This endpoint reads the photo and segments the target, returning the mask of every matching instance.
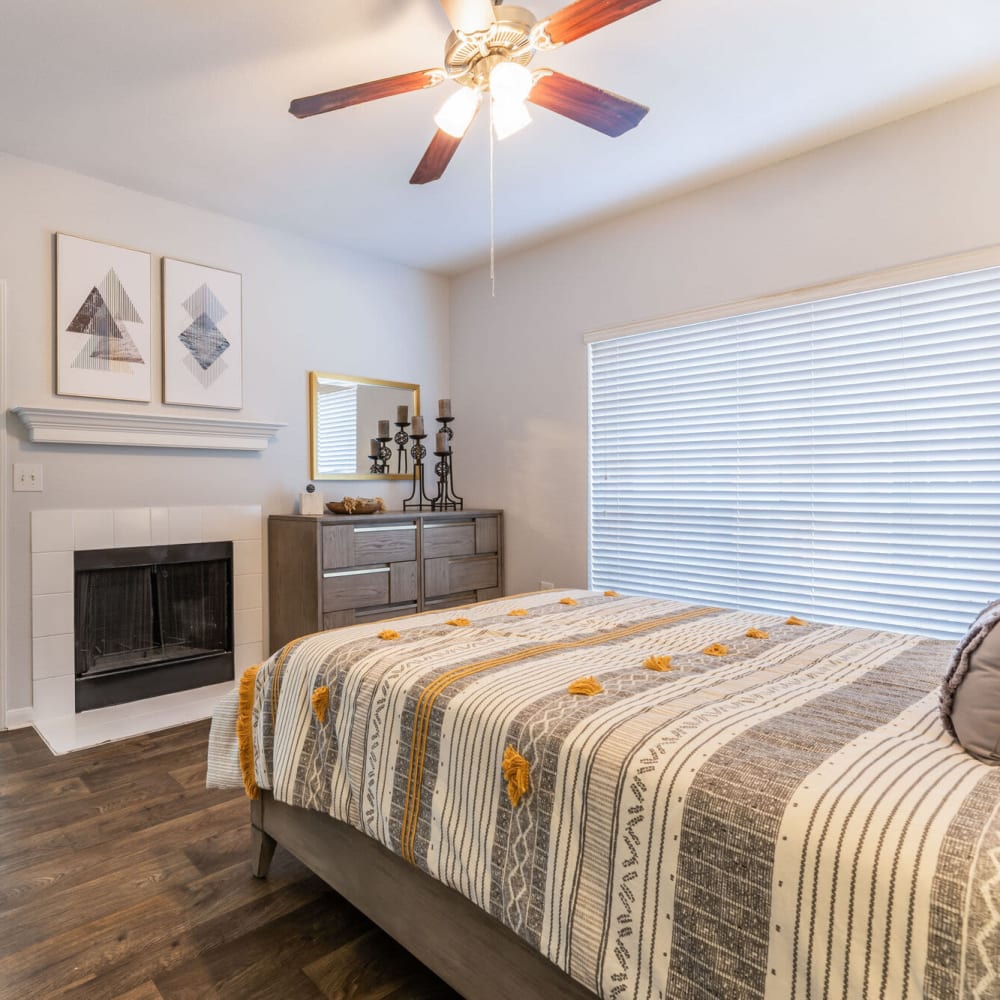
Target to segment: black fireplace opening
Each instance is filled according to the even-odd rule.
[[[77,712],[232,680],[234,675],[233,630],[232,541],[178,545],[79,551],[75,553],[74,605],[76,700]]]

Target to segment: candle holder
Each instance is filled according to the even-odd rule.
[[[456,494],[453,481],[452,450],[450,444],[453,434],[453,430],[449,425],[453,419],[451,416],[435,418],[442,425],[441,432],[447,435],[449,445],[446,451],[435,451],[438,460],[434,467],[438,478],[437,494],[432,503],[432,510],[464,510],[464,500]]]
[[[436,417],[437,422],[441,424],[441,431],[447,434],[449,445],[454,435],[453,429],[449,426],[454,418],[450,416],[444,417]]]
[[[386,443],[392,438],[379,436],[370,440],[378,442],[378,447],[374,453],[368,456],[372,461],[371,474],[378,475],[385,475],[389,470],[389,465],[392,455],[391,450]]]
[[[409,438],[414,442],[409,452],[413,460],[413,486],[410,496],[403,501],[403,510],[415,509],[422,510],[427,509],[434,510],[434,498],[427,496],[425,491],[424,470],[423,460],[427,453],[421,441],[428,436],[424,434],[410,434]]]
[[[383,475],[387,473],[389,468],[389,462],[391,459],[391,450],[386,444],[392,438],[384,437],[378,437],[370,440],[377,443],[377,448],[367,456],[372,462],[370,473],[374,475]]]
[[[392,437],[378,437],[376,440],[380,442],[379,456],[381,467],[382,474],[388,473],[392,456],[392,451],[388,444]]]
[[[398,448],[397,459],[397,474],[408,474],[408,460],[406,447],[409,440],[409,436],[404,429],[410,425],[408,421],[402,422],[396,421],[395,426],[399,428],[394,437],[394,441]]]

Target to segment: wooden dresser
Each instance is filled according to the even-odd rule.
[[[268,525],[269,603],[270,648],[272,652],[296,637],[326,629],[484,600],[503,595],[503,513],[497,509],[436,512],[395,512],[371,515],[309,517],[293,515],[271,515]]]

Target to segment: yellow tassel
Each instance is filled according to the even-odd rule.
[[[610,597],[615,597],[620,595],[617,591],[613,590],[607,590],[603,592],[603,596]]]
[[[756,628],[750,628],[745,633],[746,637],[757,639],[765,639],[769,638],[769,632]]]
[[[647,669],[659,672],[671,671],[671,655],[651,655],[645,659],[643,666]]]
[[[311,697],[312,707],[318,722],[324,724],[329,704],[329,690],[327,686],[322,686],[315,689]]]
[[[719,643],[714,643],[702,650],[703,654],[711,656],[723,656],[728,654],[728,648],[726,645]]]
[[[507,794],[512,806],[516,807],[521,799],[530,789],[529,771],[531,766],[528,761],[509,744],[504,752],[502,763],[502,770],[503,776],[507,783]]]
[[[786,625],[803,626],[808,624],[807,622],[795,616],[790,616],[785,623]]]
[[[463,617],[459,617],[447,621],[446,624],[458,627],[469,626],[471,623],[469,619]]]
[[[400,637],[398,631],[391,629],[384,629],[378,633],[378,637],[383,640],[394,640]]]
[[[528,615],[528,610],[521,608],[516,608],[508,612],[508,616],[521,617]]]
[[[260,664],[246,669],[240,679],[238,699],[237,728],[238,753],[241,772],[246,793],[249,798],[256,799],[261,795],[255,777],[253,751],[252,717],[256,675],[260,668]]]
[[[603,686],[593,678],[595,677],[590,676],[580,678],[569,684],[567,689],[568,693],[575,695],[592,696],[603,692]]]
[[[577,605],[578,602],[574,599],[569,597],[565,597],[560,599],[559,603],[565,605]]]

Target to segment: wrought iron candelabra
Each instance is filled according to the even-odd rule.
[[[428,485],[425,480],[425,462],[428,452],[422,442],[429,435],[412,433],[407,437],[403,429],[408,425],[396,423],[400,430],[395,439],[400,453],[397,459],[397,468],[405,471],[405,446],[408,440],[413,442],[409,452],[413,462],[413,485],[410,495],[403,502],[403,510],[464,510],[464,500],[455,493],[453,477],[453,457],[451,443],[454,433],[450,425],[452,421],[450,400],[440,400],[438,421],[441,429],[436,433],[434,454],[437,460],[433,470],[437,480],[435,495],[428,495]],[[423,432],[423,417],[415,414],[413,426]]]
[[[437,494],[432,503],[432,510],[464,510],[464,500],[455,493],[453,479],[453,474],[451,440],[454,433],[450,425],[453,419],[451,416],[440,416],[436,419],[441,425],[441,430],[436,437],[439,447],[443,443],[447,446],[442,450],[435,451],[438,460],[434,467],[438,478]]]
[[[398,448],[397,459],[397,474],[408,474],[408,469],[407,452],[406,447],[409,440],[409,436],[405,429],[410,426],[408,421],[396,421],[395,425],[398,429],[393,439]]]
[[[415,509],[419,510],[434,509],[434,498],[426,495],[424,476],[424,462],[427,452],[421,441],[428,435],[411,433],[409,437],[414,443],[409,451],[413,461],[413,487],[409,496],[403,502],[403,510]]]
[[[374,449],[374,453],[368,456],[372,463],[370,474],[381,475],[389,472],[389,463],[393,454],[387,443],[392,438],[386,437],[371,438],[372,442],[377,442],[378,447]]]

